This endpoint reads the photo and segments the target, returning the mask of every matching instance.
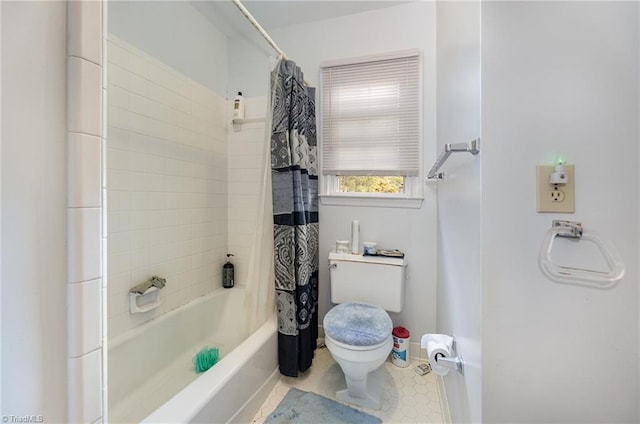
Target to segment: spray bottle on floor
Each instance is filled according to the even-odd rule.
[[[227,254],[227,262],[223,265],[223,269],[222,278],[223,278],[222,285],[225,288],[230,288],[234,287],[234,265],[231,263],[230,258],[235,255],[231,254]]]

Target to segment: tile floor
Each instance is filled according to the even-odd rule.
[[[384,423],[443,423],[443,417],[441,404],[436,383],[436,375],[432,372],[422,377],[414,372],[414,367],[418,362],[414,359],[407,368],[401,368],[394,365],[388,360],[379,372],[383,382],[380,411],[349,405],[381,418]],[[254,418],[253,423],[262,424],[283,398],[291,387],[295,387],[301,390],[313,392],[331,399],[335,400],[335,391],[346,387],[343,373],[326,348],[322,347],[317,349],[311,369],[297,378],[281,376],[279,380]]]

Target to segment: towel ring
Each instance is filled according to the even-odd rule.
[[[625,274],[625,265],[617,251],[611,242],[602,239],[594,233],[584,234],[581,223],[569,221],[555,220],[552,223],[552,228],[547,231],[540,250],[539,259],[539,264],[545,276],[553,281],[602,289],[612,288]],[[551,254],[555,237],[564,237],[591,241],[596,245],[603,256],[609,269],[604,271],[560,265],[552,261]]]

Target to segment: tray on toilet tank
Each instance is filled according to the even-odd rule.
[[[389,265],[402,266],[407,266],[407,262],[406,258],[401,258],[378,256],[364,256],[360,254],[342,253],[332,252],[329,253],[329,261],[349,261],[356,262],[373,263]]]

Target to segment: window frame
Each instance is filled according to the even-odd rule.
[[[424,86],[423,77],[424,73],[423,54],[419,49],[405,50],[329,61],[321,62],[319,76],[322,72],[322,68],[371,62],[383,60],[395,59],[418,55],[418,132],[419,172],[417,176],[405,176],[405,193],[345,192],[340,192],[338,179],[337,175],[327,175],[323,174],[322,153],[322,113],[322,78],[319,78],[318,103],[316,110],[321,112],[318,115],[319,124],[317,126],[318,130],[319,150],[318,156],[319,162],[319,195],[322,205],[353,206],[366,206],[416,208],[420,207],[424,198],[424,134],[423,130],[424,116],[424,107],[423,100]]]

